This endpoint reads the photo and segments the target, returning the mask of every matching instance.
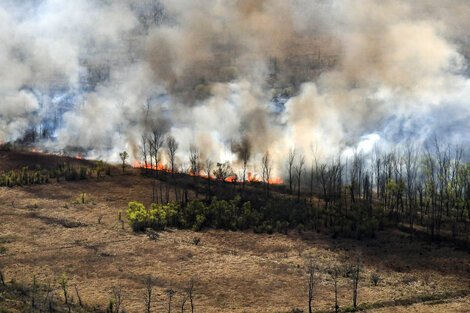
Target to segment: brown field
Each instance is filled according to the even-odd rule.
[[[307,276],[304,265],[312,257],[319,266],[314,303],[315,311],[332,312],[334,302],[333,283],[327,269],[335,263],[346,264],[359,247],[362,254],[363,266],[359,285],[358,302],[366,312],[470,312],[470,254],[448,245],[419,241],[411,242],[407,234],[390,230],[382,232],[375,239],[360,241],[345,239],[335,239],[316,233],[264,234],[211,230],[201,232],[173,229],[161,232],[157,240],[150,239],[146,234],[134,234],[126,222],[124,230],[117,218],[119,210],[125,210],[128,202],[134,200],[148,204],[151,199],[151,179],[140,177],[138,170],[131,170],[123,176],[116,168],[111,177],[73,182],[64,182],[12,188],[0,187],[0,246],[6,249],[0,256],[0,266],[8,282],[12,278],[29,285],[35,273],[42,284],[49,282],[58,290],[58,278],[65,272],[70,279],[70,286],[77,286],[84,302],[105,307],[110,297],[112,287],[121,284],[124,291],[123,305],[127,312],[144,312],[144,283],[148,274],[156,278],[156,301],[152,312],[165,312],[167,304],[165,290],[171,288],[178,291],[174,299],[175,311],[179,308],[182,291],[191,277],[197,277],[195,306],[197,312],[289,312],[295,307],[307,312]],[[352,283],[350,278],[340,277],[339,282],[339,305],[343,308],[352,305]],[[377,271],[381,279],[376,287],[371,281],[370,274]],[[85,204],[76,204],[76,199],[84,191],[88,196]],[[200,245],[194,245],[192,239],[197,236],[201,238]],[[9,308],[7,303],[0,302],[0,308]]]

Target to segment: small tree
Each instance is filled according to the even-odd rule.
[[[122,286],[120,285],[118,286],[114,286],[112,289],[112,293],[114,305],[114,312],[111,313],[119,313],[122,302]]]
[[[361,258],[360,252],[358,252],[356,256],[355,264],[353,266],[352,281],[353,279],[353,305],[356,310],[357,307],[357,302],[358,284],[360,276],[360,272]]]
[[[333,280],[334,286],[335,305],[335,307],[334,305],[335,313],[338,313],[339,309],[338,300],[338,289],[337,287],[338,283],[339,269],[337,265],[335,264],[332,269],[329,270],[331,276]]]
[[[173,296],[176,294],[176,293],[177,292],[172,289],[168,289],[164,292],[167,294],[168,298],[168,313],[171,313],[171,305]]]
[[[293,191],[293,189],[292,191],[293,176],[293,170],[296,153],[295,149],[291,149],[289,152],[288,157],[288,164],[289,182],[289,191],[291,195]]]
[[[66,274],[62,274],[60,280],[59,279],[59,284],[63,292],[64,296],[64,303],[67,304],[68,304],[68,278]]]
[[[199,186],[199,177],[201,168],[200,157],[200,153],[198,149],[193,145],[191,145],[190,148],[190,174],[194,176],[195,186],[196,198],[198,198]]]
[[[125,172],[126,162],[126,161],[128,157],[128,153],[125,151],[124,151],[120,153],[120,157],[122,161],[122,167],[123,173]]]
[[[33,280],[31,288],[31,305],[33,309],[36,305],[35,303],[36,297],[36,295],[38,291],[38,288],[37,281],[35,273],[33,276]]]
[[[145,286],[146,287],[145,294],[145,300],[144,298],[146,309],[146,313],[150,313],[151,311],[152,294],[153,288],[153,280],[151,275],[149,274],[146,281]]]
[[[212,198],[211,197],[211,177],[213,168],[213,163],[210,159],[206,159],[205,164],[205,173],[207,174],[208,186],[208,199]]]
[[[300,201],[301,185],[301,179],[303,171],[304,161],[304,157],[301,155],[299,155],[299,159],[298,163],[294,168],[297,175],[297,179],[298,197],[298,201]]]
[[[75,289],[78,301],[80,307],[83,307],[83,305],[81,297],[79,293],[79,291],[77,285],[75,285]]]
[[[174,137],[170,135],[171,136],[168,136],[166,141],[170,163],[172,176],[174,176],[175,168],[175,160],[176,152],[179,146]]]
[[[262,174],[263,180],[265,183],[265,187],[266,197],[269,197],[269,190],[270,178],[272,170],[272,162],[270,158],[269,152],[266,152],[263,157],[262,160]]]
[[[164,134],[160,129],[156,128],[155,127],[152,131],[151,147],[153,150],[153,155],[155,159],[155,163],[156,169],[155,173],[158,178],[158,172],[160,160],[159,157],[159,151],[162,147],[164,143]]]
[[[312,313],[312,302],[314,293],[315,285],[315,265],[312,259],[310,262],[308,265],[309,282],[308,283],[308,301],[309,313]]]
[[[191,278],[186,289],[186,292],[188,297],[190,301],[191,311],[191,313],[194,313],[194,289],[196,281],[195,277]]]
[[[186,303],[188,299],[188,295],[185,293],[182,294],[181,305],[181,313],[184,313],[184,308]]]

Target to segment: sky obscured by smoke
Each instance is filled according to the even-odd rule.
[[[295,147],[311,160],[314,152],[323,157],[359,147],[366,150],[376,143],[392,144],[412,140],[420,143],[437,134],[444,140],[468,144],[470,129],[470,84],[467,67],[470,38],[470,2],[462,0],[400,1],[375,0],[343,1],[309,0],[161,0],[132,1],[128,0],[30,0],[26,1],[0,0],[0,142],[21,139],[31,128],[43,135],[37,143],[55,151],[75,147],[81,148],[92,157],[116,160],[119,151],[128,150],[134,159],[140,159],[139,145],[144,132],[156,128],[173,135],[180,144],[179,159],[183,164],[190,144],[199,146],[204,158],[237,163],[237,153],[241,145],[249,147],[253,165],[268,150],[274,159],[276,176],[281,174],[283,161],[289,149]]]

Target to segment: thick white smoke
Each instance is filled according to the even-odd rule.
[[[438,134],[446,140],[465,142],[469,129],[470,106],[466,103],[470,95],[470,84],[466,63],[469,55],[470,3],[462,0],[427,1],[367,0],[354,1],[214,0],[79,1],[35,0],[23,1],[1,0],[0,8],[0,141],[11,141],[22,138],[27,131],[33,130],[44,133],[38,144],[53,150],[82,149],[92,157],[116,160],[119,151],[128,150],[135,159],[141,159],[139,144],[143,133],[157,127],[174,136],[180,144],[179,162],[184,164],[190,144],[199,146],[204,157],[217,161],[231,160],[236,165],[239,146],[248,144],[254,171],[262,154],[269,151],[275,162],[275,175],[281,175],[286,152],[295,147],[310,160],[315,156],[324,157],[357,147],[364,149],[377,142],[396,143],[411,139],[420,142]]]

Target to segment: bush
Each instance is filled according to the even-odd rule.
[[[129,223],[134,231],[142,231],[148,228],[155,230],[162,230],[171,223],[175,223],[177,221],[176,216],[178,211],[179,205],[175,203],[170,203],[164,206],[153,203],[152,202],[150,210],[147,210],[143,204],[136,202],[129,202],[128,207],[126,211],[126,215]]]
[[[129,202],[128,207],[126,211],[126,215],[129,223],[131,227],[134,231],[144,231],[147,227],[149,223],[149,212],[146,210],[144,205],[140,203],[134,202]]]
[[[371,274],[370,278],[371,282],[375,285],[373,286],[377,286],[380,280],[380,277],[378,272],[375,272]]]

